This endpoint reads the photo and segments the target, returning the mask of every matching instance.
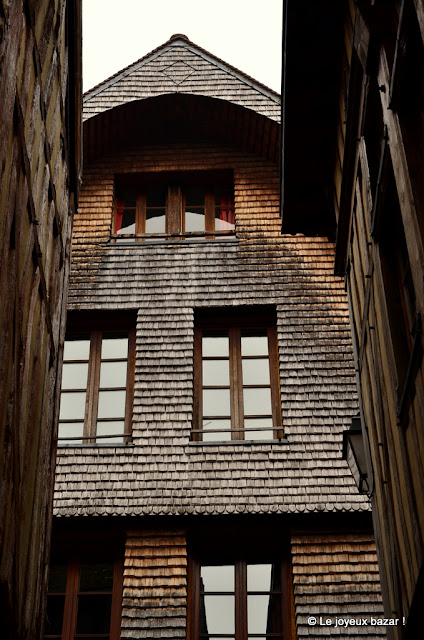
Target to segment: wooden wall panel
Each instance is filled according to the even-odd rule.
[[[301,534],[292,536],[292,556],[294,599],[297,638],[351,638],[375,638],[386,637],[386,628],[371,625],[371,618],[383,618],[383,609],[376,551],[373,537],[366,534],[323,534],[319,535]],[[336,625],[335,618],[361,620],[365,618],[369,624],[353,626],[347,629]],[[314,616],[317,621],[316,625],[307,624],[309,616]],[[326,619],[333,621],[331,625],[325,626]]]
[[[52,510],[59,389],[58,375],[64,332],[67,285],[69,270],[71,221],[79,185],[72,176],[79,171],[80,159],[69,155],[70,141],[74,145],[80,125],[80,113],[71,102],[78,92],[78,81],[73,72],[80,63],[79,1],[67,3],[62,0],[14,1],[0,2],[0,26],[2,35],[0,46],[0,295],[0,445],[3,453],[0,463],[0,612],[3,638],[35,639],[41,636]],[[71,33],[65,33],[72,24],[76,29]]]
[[[424,311],[423,265],[424,261],[421,188],[416,179],[422,172],[423,130],[417,125],[411,137],[411,123],[418,123],[424,111],[420,90],[424,51],[421,33],[422,3],[405,1],[400,12],[396,3],[378,13],[365,5],[356,8],[355,34],[352,49],[361,62],[363,75],[349,99],[351,105],[357,101],[358,127],[352,134],[356,141],[352,148],[351,169],[354,175],[350,209],[346,207],[344,225],[349,224],[350,233],[346,248],[346,279],[349,296],[364,425],[369,443],[371,464],[371,485],[377,543],[383,581],[386,615],[408,617],[415,597],[415,621],[419,616],[419,603],[423,592],[419,585],[424,569],[424,376],[422,331]],[[404,273],[395,281],[387,276],[388,270],[396,271],[401,262]],[[401,626],[393,630],[395,638],[404,638],[405,629]],[[414,318],[407,320],[407,309],[413,309]],[[407,363],[403,370],[399,364],[401,356]],[[384,23],[384,38],[379,36]]]
[[[185,534],[178,531],[157,531],[148,532],[139,531],[128,533],[125,552],[122,618],[122,640],[142,637],[151,640],[158,638],[173,638],[186,638],[187,597],[187,555]]]

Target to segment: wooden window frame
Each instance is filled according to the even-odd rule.
[[[251,331],[266,331],[268,340],[268,354],[270,369],[270,381],[271,401],[273,440],[281,440],[283,436],[279,371],[278,340],[276,326],[276,315],[274,309],[264,309],[246,308],[235,313],[227,309],[200,311],[195,319],[194,340],[194,403],[192,441],[202,441],[203,402],[202,365],[202,338],[204,333],[212,331],[228,331],[229,339],[231,435],[231,441],[243,441],[256,442],[245,437],[247,431],[244,426],[244,407],[241,344],[241,334],[244,330]],[[249,419],[261,418],[265,416],[249,416]],[[252,428],[253,432],[260,429]],[[255,387],[261,385],[250,385]]]
[[[288,555],[275,554],[271,559],[269,554],[252,554],[243,547],[232,553],[228,549],[222,554],[210,553],[196,553],[190,555],[188,567],[189,571],[188,632],[188,640],[201,640],[208,636],[200,636],[200,605],[202,592],[200,588],[200,572],[202,566],[220,566],[229,565],[234,566],[235,574],[235,586],[233,592],[224,592],[235,596],[235,640],[247,640],[255,634],[248,635],[248,616],[247,595],[277,595],[281,597],[281,633],[265,634],[267,638],[275,638],[275,640],[290,640],[293,636],[293,622],[292,599],[290,595],[292,590],[290,565]],[[272,564],[279,565],[281,590],[253,591],[247,589],[247,566],[252,564]]]
[[[47,596],[64,596],[65,600],[63,614],[62,631],[60,637],[61,640],[74,640],[76,630],[79,589],[79,582],[81,561],[88,559],[75,553],[66,558],[67,570],[66,587],[65,592],[52,592],[48,591]],[[109,640],[118,640],[121,636],[121,617],[123,585],[123,559],[121,554],[116,553],[113,557],[113,584],[110,593],[112,597],[109,636]],[[44,638],[47,640],[50,638],[58,638],[58,634],[45,634]],[[85,637],[99,637],[99,634],[84,634]],[[104,595],[110,592],[102,591],[98,591],[98,595]],[[96,591],[89,591],[90,595],[97,595]],[[105,558],[101,557],[98,562]],[[95,563],[96,559],[92,561]]]
[[[125,185],[128,181],[128,186],[136,185],[135,234],[118,234],[116,227],[118,204],[118,198],[114,197],[112,233],[112,241],[117,241],[126,239],[140,241],[151,239],[164,239],[175,236],[183,238],[199,237],[212,238],[223,236],[234,236],[237,229],[227,230],[215,230],[215,206],[214,185],[221,183],[227,183],[234,188],[234,177],[232,172],[224,171],[200,171],[196,172],[182,172],[150,174],[119,175],[115,176],[115,186],[121,181]],[[159,185],[166,188],[167,192],[164,206],[165,210],[165,233],[146,233],[146,192],[150,181],[153,186]],[[185,231],[186,202],[184,189],[191,186],[202,186],[205,190],[204,202],[205,218],[205,231]],[[232,197],[234,208],[234,193]]]
[[[75,439],[75,446],[81,446],[78,441],[82,440],[84,444],[97,444],[97,437],[105,441],[100,444],[107,444],[107,439],[123,435],[123,443],[131,443],[134,388],[136,348],[135,314],[131,313],[105,314],[102,318],[95,312],[89,312],[77,318],[74,314],[68,314],[68,328],[65,340],[83,338],[90,340],[87,383],[86,390],[83,436],[64,436],[59,439],[59,446],[62,439],[68,446]],[[103,337],[128,337],[128,345],[124,426],[124,432],[115,436],[97,435],[98,410],[101,363],[101,346]],[[66,424],[82,422],[78,419],[67,419]],[[109,418],[102,418],[101,422],[107,422]],[[110,442],[111,446],[115,446],[117,442]],[[94,329],[90,328],[96,325],[100,328]]]

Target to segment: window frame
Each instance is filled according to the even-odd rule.
[[[80,317],[71,313],[67,315],[68,319],[65,341],[80,338],[88,339],[90,343],[89,352],[87,382],[85,393],[85,406],[82,436],[58,436],[58,446],[81,446],[87,444],[96,444],[115,446],[121,443],[113,442],[108,443],[107,440],[121,435],[123,444],[131,443],[134,392],[136,347],[135,313],[121,313],[101,316],[96,312],[87,312]],[[108,422],[108,418],[98,419],[98,407],[100,387],[101,359],[101,351],[102,339],[109,336],[128,338],[127,370],[126,372],[124,430],[122,434],[110,435],[97,435],[97,421]],[[69,424],[80,423],[81,419],[67,419],[58,421]],[[61,389],[61,395],[67,391]],[[100,439],[103,441],[98,443],[96,439]],[[91,329],[94,325],[97,329]]]
[[[269,442],[280,441],[283,437],[279,370],[278,341],[276,325],[276,313],[274,308],[266,309],[258,309],[246,307],[234,312],[228,309],[210,310],[199,310],[195,315],[194,340],[194,395],[192,440],[196,442],[203,442],[203,409],[202,338],[204,333],[216,331],[228,331],[229,339],[230,396],[231,442],[256,442],[245,437],[249,430],[243,425],[245,420],[243,390],[250,385],[243,385],[242,360],[240,343],[242,331],[266,331],[268,340],[268,355],[270,371],[270,382],[272,421],[272,428],[263,428],[264,432],[273,429],[273,438],[261,440],[258,442]],[[248,419],[259,419],[264,416],[253,416],[247,415]],[[250,431],[257,431],[262,429],[252,427]]]
[[[113,561],[113,582],[111,592],[111,599],[109,640],[119,640],[121,632],[121,621],[123,586],[123,575],[124,565],[122,553],[117,551],[112,554],[108,553],[99,554],[99,552],[95,555],[91,554],[74,552],[65,555],[61,554],[53,560],[67,565],[67,572],[65,592],[57,592],[47,591],[47,597],[64,596],[64,604],[61,635],[45,633],[43,637],[47,640],[50,638],[59,640],[75,640],[78,606],[78,598],[80,594],[79,581],[81,563],[88,560],[94,564],[106,559]],[[84,634],[84,638],[90,636],[97,637],[97,634]],[[97,594],[104,595],[109,592],[100,590]],[[89,591],[89,595],[97,595],[96,591]]]
[[[223,184],[228,184],[228,188],[232,195],[231,200],[231,207],[234,211],[235,219],[234,190],[234,177],[232,171],[190,171],[185,172],[166,172],[147,174],[115,174],[115,192],[113,204],[112,241],[133,240],[137,241],[161,239],[177,236],[184,238],[198,237],[211,239],[216,237],[235,236],[237,229],[223,230],[215,230],[215,199],[214,190],[216,185]],[[166,190],[165,211],[165,231],[161,233],[146,233],[146,192],[149,187],[158,185]],[[193,186],[200,186],[204,188],[205,192],[203,205],[205,214],[205,229],[201,231],[189,231],[185,230],[186,198],[184,189]],[[119,200],[116,192],[124,186],[136,188],[136,207],[130,207],[135,209],[135,234],[119,234],[116,228],[118,205]]]
[[[258,532],[250,532],[248,538],[235,531],[227,531],[228,537],[225,543],[216,541],[222,533],[221,529],[213,539],[207,533],[191,545],[188,564],[188,616],[187,620],[188,630],[187,636],[189,640],[202,640],[200,633],[200,607],[201,603],[200,574],[201,566],[221,566],[230,565],[234,566],[235,576],[235,583],[234,592],[228,592],[228,596],[234,594],[235,620],[234,640],[246,640],[250,637],[257,637],[261,634],[248,634],[248,612],[247,595],[265,595],[272,594],[281,596],[281,634],[273,636],[269,634],[267,638],[290,640],[293,636],[293,604],[290,559],[287,542],[284,536],[278,536],[278,545],[276,539],[270,540],[266,550],[262,553],[254,550],[257,543]],[[281,590],[255,591],[247,589],[247,566],[254,564],[268,564],[279,565]],[[263,531],[260,537],[265,535]]]

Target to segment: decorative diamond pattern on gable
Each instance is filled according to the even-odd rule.
[[[193,73],[194,69],[185,63],[183,62],[176,62],[163,70],[162,73],[172,80],[175,84],[180,85]]]

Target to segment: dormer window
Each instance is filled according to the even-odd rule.
[[[175,173],[117,175],[115,179],[114,224],[113,237],[114,241],[153,239],[158,240],[177,235],[184,237],[214,237],[222,235],[234,235],[235,223],[233,177],[229,172],[183,172]]]

